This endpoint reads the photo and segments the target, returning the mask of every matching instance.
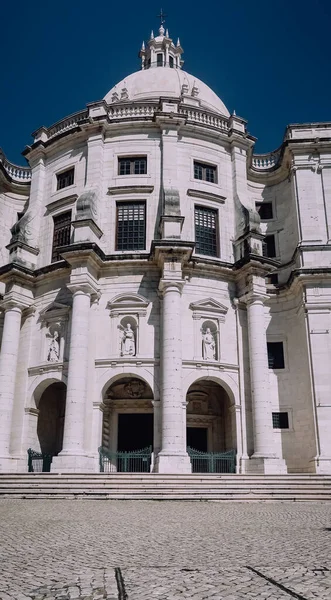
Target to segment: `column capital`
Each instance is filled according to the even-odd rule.
[[[0,304],[0,309],[6,313],[6,312],[11,311],[22,313],[22,311],[30,306],[26,304],[13,299],[4,299]]]
[[[248,306],[249,306],[253,304],[263,304],[264,306],[265,302],[269,299],[269,295],[265,294],[258,292],[251,291],[238,298],[238,302],[246,304]]]
[[[98,300],[99,299],[101,295],[100,291],[89,283],[88,282],[82,283],[77,283],[79,282],[75,283],[71,283],[67,284],[67,288],[71,291],[73,295],[80,295],[78,294],[88,295],[91,297],[92,301]]]
[[[184,286],[185,284],[185,280],[169,280],[161,279],[159,283],[159,290],[162,295],[171,290],[179,292],[181,295]]]

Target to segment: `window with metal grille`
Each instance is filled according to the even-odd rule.
[[[200,163],[196,161],[194,161],[194,178],[201,180],[207,181],[213,183],[217,183],[217,170],[216,166],[210,165],[204,163]]]
[[[271,258],[275,258],[276,256],[276,251],[275,236],[273,235],[268,235],[264,237],[263,248],[263,256]]]
[[[272,202],[256,202],[256,209],[260,216],[261,220],[269,220],[273,218],[273,209]]]
[[[195,206],[195,232],[196,252],[200,254],[212,256],[218,256],[218,245],[217,241],[218,225],[217,210],[212,209],[199,206]]]
[[[71,226],[71,211],[69,211],[53,217],[54,225],[53,237],[52,256],[51,261],[55,262],[62,259],[58,251],[58,247],[64,246],[70,244]]]
[[[117,204],[117,221],[116,250],[145,250],[146,226],[146,217],[145,219],[146,207],[145,202],[126,202]]]
[[[269,369],[285,369],[283,342],[267,342],[268,361],[268,365]]]
[[[57,174],[57,190],[60,190],[71,185],[73,185],[74,181],[74,168],[72,168],[68,170],[61,173]]]
[[[272,418],[273,428],[276,429],[289,429],[289,420],[288,413],[286,412],[273,412],[272,414]]]
[[[118,159],[118,175],[138,175],[147,173],[147,156],[138,156],[136,157],[127,157]]]

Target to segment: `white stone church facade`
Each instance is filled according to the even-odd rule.
[[[187,445],[208,454],[235,450],[237,473],[331,472],[331,122],[288,126],[281,147],[269,155],[254,155],[255,138],[248,133],[245,121],[230,112],[208,86],[183,70],[182,49],[162,27],[140,51],[141,69],[114,86],[104,98],[48,128],[42,127],[33,134],[34,142],[23,151],[29,167],[17,167],[0,155],[0,471],[27,472],[27,448],[52,455],[51,472],[88,472],[99,470],[98,447],[113,453],[153,446],[152,471],[163,473],[191,473]]]

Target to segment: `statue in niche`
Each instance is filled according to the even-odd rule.
[[[122,338],[121,343],[121,355],[124,356],[135,356],[136,349],[135,348],[135,342],[134,331],[133,331],[130,323],[128,323],[124,329]]]
[[[59,335],[59,331],[55,330],[50,341],[47,358],[48,363],[49,362],[55,362],[59,361],[60,354]]]
[[[202,333],[202,337],[203,359],[206,360],[215,360],[216,358],[216,346],[214,336],[211,331],[209,327],[207,327],[205,332]]]

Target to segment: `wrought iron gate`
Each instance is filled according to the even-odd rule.
[[[124,451],[110,452],[101,447],[99,449],[99,456],[100,472],[108,473],[113,472],[150,472],[152,452],[152,446],[143,449],[131,451]]]
[[[53,456],[45,453],[35,451],[30,448],[27,450],[28,456],[28,472],[50,472],[52,460]]]
[[[216,453],[211,453],[199,451],[188,447],[187,451],[190,457],[193,473],[236,473],[236,453],[234,449],[226,452]]]

